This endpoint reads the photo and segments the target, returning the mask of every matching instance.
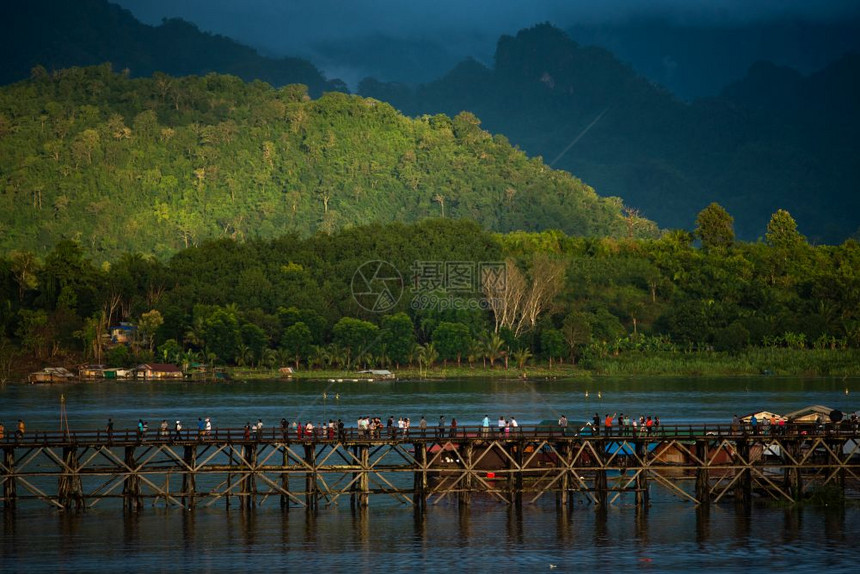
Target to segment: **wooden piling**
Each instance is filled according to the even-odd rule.
[[[135,456],[135,446],[126,446],[124,449],[124,462],[128,469],[124,482],[123,489],[123,494],[124,506],[126,510],[140,510],[143,506],[143,502],[141,496],[140,479],[137,469],[137,464]]]
[[[602,438],[597,438],[593,443],[594,447],[596,471],[595,472],[594,484],[595,498],[598,507],[603,508],[607,507],[608,495],[608,489],[607,474],[605,466],[606,454],[606,441]]]
[[[736,482],[735,491],[735,503],[747,510],[751,508],[752,498],[752,474],[749,467],[750,461],[750,441],[746,438],[737,440],[736,447],[739,459],[736,463],[744,466],[735,471],[741,475]]]
[[[183,458],[184,462],[187,467],[183,473],[182,490],[182,503],[187,508],[194,508],[196,504],[196,473],[197,449],[196,445],[186,445],[184,448],[184,454]]]
[[[289,475],[287,472],[289,461],[288,453],[286,447],[282,452],[282,468],[284,472],[282,472],[280,486],[283,491],[280,496],[280,506],[284,511],[289,512],[290,506],[290,498],[286,493],[290,492]]]
[[[637,508],[646,508],[650,502],[650,497],[647,470],[641,469],[636,476],[636,482],[635,501]],[[647,467],[648,455],[648,441],[641,438],[635,441],[635,445],[637,456],[640,462],[636,466]]]
[[[0,480],[3,484],[4,509],[15,510],[17,498],[16,481],[14,476],[15,470],[15,452],[14,447],[5,447],[3,451],[4,468],[7,470],[0,476]]]
[[[515,473],[514,482],[515,492],[513,500],[515,505],[521,509],[523,502],[523,481],[525,469],[524,470],[525,450],[525,440],[521,438],[516,444],[516,460],[519,471]]]
[[[785,467],[783,472],[784,480],[784,486],[791,495],[794,501],[798,501],[802,498],[803,488],[803,481],[801,469],[798,465],[790,463],[790,461],[797,461],[800,455],[800,442],[796,439],[782,441],[782,448],[784,449],[783,458],[785,462],[790,465]]]
[[[469,469],[471,469],[473,457],[473,449],[472,442],[460,443],[460,450],[462,462],[464,469],[464,474],[458,498],[459,505],[464,508],[469,506],[471,502],[471,494],[473,487],[473,483],[472,476]]]
[[[63,459],[65,468],[58,481],[58,501],[66,510],[73,506],[77,509],[83,508],[83,493],[80,474],[78,472],[79,466],[77,448],[73,446],[68,446],[63,448]]]
[[[304,445],[304,450],[305,454],[304,459],[309,469],[305,474],[306,507],[308,511],[313,511],[317,510],[318,499],[316,471],[316,450],[315,445],[307,441]]]
[[[369,445],[360,445],[360,460],[362,471],[359,480],[359,508],[366,508],[369,503],[369,491],[370,479],[368,470],[369,466]]]
[[[414,492],[413,497],[413,504],[418,512],[423,512],[426,508],[428,486],[427,465],[427,454],[426,443],[422,442],[417,442],[412,444],[416,459],[416,467],[414,473],[413,488]]]
[[[257,443],[247,443],[244,447],[244,459],[246,463],[244,471],[245,475],[245,479],[242,485],[242,507],[246,509],[250,509],[256,505],[256,499],[257,489],[255,469],[257,464]]]
[[[695,451],[696,457],[701,463],[697,466],[696,473],[696,479],[695,496],[698,503],[706,508],[710,506],[710,489],[708,463],[709,457],[709,452],[708,441],[705,439],[697,439],[695,445]]]
[[[561,471],[561,474],[559,482],[559,488],[556,494],[556,507],[564,507],[568,504],[569,490],[569,474],[565,471]],[[567,444],[559,442],[556,447],[561,461],[567,460]]]

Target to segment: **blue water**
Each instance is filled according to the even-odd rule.
[[[16,513],[2,512],[0,572],[109,572],[288,571],[328,572],[457,571],[477,572],[674,571],[807,571],[856,572],[859,559],[860,508],[779,507],[756,505],[747,515],[729,503],[713,505],[707,514],[653,484],[652,507],[639,511],[630,501],[622,501],[601,512],[580,499],[573,511],[558,510],[552,497],[524,506],[521,511],[478,497],[466,512],[445,499],[419,516],[407,505],[372,499],[370,509],[352,512],[346,500],[311,515],[295,507],[285,514],[274,500],[248,512],[216,506],[187,511],[148,505],[142,511],[125,513],[115,501],[105,501],[83,512],[61,512],[32,501]],[[765,409],[781,413],[817,403],[852,413],[860,401],[860,380],[780,379],[764,377],[739,379],[596,379],[585,381],[543,381],[339,382],[124,383],[114,382],[43,386],[9,385],[0,388],[0,419],[9,427],[22,417],[31,429],[59,429],[62,398],[70,428],[102,428],[110,416],[118,428],[133,428],[140,417],[151,422],[181,419],[189,425],[208,415],[216,426],[235,427],[260,418],[270,427],[282,418],[317,421],[341,417],[349,424],[360,415],[409,416],[414,423],[424,414],[432,426],[440,414],[474,425],[483,417],[514,416],[524,425],[565,414],[573,421],[614,412],[660,416],[664,422],[728,422],[732,415]]]

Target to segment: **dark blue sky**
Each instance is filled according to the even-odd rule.
[[[473,0],[112,0],[132,11],[143,22],[156,25],[164,17],[179,17],[195,23],[203,30],[223,34],[249,44],[285,54],[309,51],[314,44],[352,37],[360,37],[376,33],[388,36],[432,39],[443,38],[463,44],[489,42],[493,44],[500,33],[510,33],[539,22],[550,21],[562,27],[580,23],[599,23],[619,21],[638,16],[666,16],[683,22],[718,25],[793,16],[814,19],[833,19],[858,12],[857,0]]]
[[[197,25],[203,31],[225,35],[271,56],[291,55],[309,58],[330,77],[339,77],[352,85],[368,74],[384,80],[425,81],[439,76],[455,63],[469,56],[489,64],[499,36],[547,21],[563,29],[584,31],[580,40],[600,42],[647,73],[647,64],[634,61],[642,45],[625,45],[625,39],[606,37],[606,27],[622,26],[638,19],[656,19],[674,26],[729,28],[789,19],[816,22],[836,22],[860,15],[859,0],[438,0],[110,0],[130,10],[142,22],[156,26],[164,17],[180,17]],[[746,43],[763,49],[748,59],[770,59],[803,69],[805,63],[790,59],[780,62],[777,56],[782,47],[769,50],[756,37],[747,34]],[[751,62],[741,60],[723,77],[735,76]],[[814,67],[833,55],[827,51],[822,57],[809,58],[808,67]],[[832,52],[839,53],[846,43],[844,39]],[[799,50],[804,38],[797,38]],[[661,77],[653,77],[657,81],[670,81]],[[673,60],[683,55],[670,55]]]

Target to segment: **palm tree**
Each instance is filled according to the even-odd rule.
[[[240,343],[237,348],[236,355],[235,359],[238,366],[245,366],[249,364],[253,361],[253,352],[251,348],[243,343]]]
[[[328,353],[330,357],[330,364],[339,368],[344,366],[348,361],[348,356],[345,350],[338,345],[333,343],[328,348]]]
[[[407,359],[408,364],[410,367],[415,364],[418,357],[419,351],[421,347],[418,343],[413,342],[408,352]]]
[[[513,357],[517,365],[520,370],[524,369],[525,365],[528,361],[533,356],[531,352],[528,348],[523,348],[513,353]]]
[[[496,360],[503,356],[507,356],[504,349],[505,343],[497,333],[492,333],[482,339],[483,351],[485,357],[490,360],[491,367],[494,368]]]
[[[330,366],[332,361],[332,357],[328,350],[323,346],[319,345],[313,347],[309,359],[312,363],[323,368],[326,368]]]
[[[383,343],[378,346],[378,352],[376,356],[376,365],[380,368],[387,368],[390,363],[390,359],[387,353],[387,345]]]
[[[218,358],[217,354],[211,351],[207,351],[206,355],[206,359],[210,366],[209,371],[211,373],[213,380],[215,377],[215,365]]]
[[[205,326],[201,317],[196,317],[193,322],[192,326],[186,331],[183,337],[183,342],[198,349],[203,349],[205,346],[204,334],[205,330]]]
[[[483,348],[479,340],[472,339],[469,344],[467,351],[467,360],[471,369],[474,367],[474,362],[479,358],[484,357],[483,352]]]
[[[189,349],[185,351],[181,354],[180,361],[182,365],[184,371],[188,371],[192,363],[198,362],[200,356],[198,352]]]
[[[278,357],[277,352],[273,349],[266,347],[261,354],[261,358],[260,363],[263,364],[270,370],[274,369],[274,368],[278,361]]]
[[[278,366],[284,366],[288,364],[292,359],[291,355],[285,348],[279,348],[275,351],[277,359]]]
[[[431,342],[419,347],[418,354],[419,370],[424,366],[431,369],[433,364],[438,358],[438,353],[435,348],[434,344]]]

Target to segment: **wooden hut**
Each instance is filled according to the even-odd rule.
[[[140,365],[134,369],[135,373],[135,378],[140,378],[150,380],[155,379],[159,380],[166,379],[183,379],[183,372],[178,366],[171,364],[150,363]]]
[[[66,382],[75,378],[73,373],[62,367],[46,367],[40,371],[32,373],[28,376],[28,382],[34,383]]]
[[[104,378],[104,373],[105,369],[104,365],[83,365],[78,368],[78,374],[81,379],[97,379]]]

